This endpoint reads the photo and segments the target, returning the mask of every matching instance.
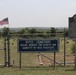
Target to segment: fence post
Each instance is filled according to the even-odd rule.
[[[7,64],[7,59],[6,48],[6,35],[4,38],[4,49],[5,57],[4,55],[5,66],[4,64],[5,68]]]
[[[66,63],[66,42],[65,31],[65,27],[64,30],[64,67]]]
[[[9,36],[10,32],[8,28],[8,34],[7,38],[8,46],[8,67],[10,67],[10,34]]]

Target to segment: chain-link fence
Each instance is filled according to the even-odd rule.
[[[17,67],[19,67],[20,63],[20,54],[18,51],[17,43],[18,45],[17,41],[19,38],[28,39],[39,39],[37,40],[42,39],[46,39],[59,38],[59,52],[56,53],[56,59],[55,63],[58,65],[64,65],[62,66],[67,65],[68,65],[72,64],[70,65],[74,64],[74,54],[73,54],[71,49],[73,44],[75,43],[71,40],[65,37],[64,38],[64,33],[58,33],[57,36],[54,36],[54,34],[49,35],[51,34],[44,34],[46,35],[40,34],[34,34],[26,35],[18,34],[20,35],[16,34],[18,35],[14,34],[10,34],[10,66]],[[32,66],[30,67],[35,66],[41,66],[39,65],[48,66],[53,66],[54,64],[54,53],[52,52],[50,52],[44,53],[45,52],[41,53],[42,54],[35,52],[37,53],[30,52],[32,53],[21,53],[22,58],[21,56],[21,63],[22,61],[21,66],[23,67]],[[0,37],[0,63],[1,65],[5,65],[5,63],[8,63],[8,49],[6,46],[6,55],[5,54],[5,44],[4,46],[5,42],[4,40],[5,40],[3,37]],[[6,45],[7,47],[8,46],[8,42],[6,40]],[[6,57],[6,61],[5,59],[5,55]]]
[[[4,48],[4,38],[2,37],[0,37],[0,66],[4,65],[5,64],[4,61],[5,63],[5,59]]]
[[[36,39],[45,39],[48,38],[46,39],[55,38],[59,38],[59,43],[60,41],[59,46],[59,52],[56,53],[56,59],[55,63],[59,65],[64,65],[62,66],[67,65],[68,65],[72,64],[70,65],[74,64],[74,56],[71,49],[74,42],[71,40],[67,38],[62,37],[65,35],[61,34],[58,34],[63,36],[61,37],[52,37],[50,36],[45,38],[44,36],[44,38],[40,37],[42,38],[39,37],[34,37],[34,35],[30,34],[32,35],[28,35],[30,36],[26,35],[18,35],[17,37],[13,37],[12,35],[10,42],[10,54],[11,58],[10,56],[11,61],[11,65],[16,66],[18,67],[19,65],[20,53],[18,53],[18,52],[17,48],[18,50],[17,45],[17,40],[18,38],[22,38],[22,36],[23,36],[23,40],[24,38],[27,39],[26,36],[30,37],[28,38],[31,39],[29,38],[33,39],[31,38]],[[29,66],[39,66],[40,65],[40,61],[39,56],[42,56],[40,57],[41,59],[42,65],[47,66],[53,66],[54,64],[54,54],[55,53],[51,52],[47,53],[49,52],[45,53],[43,52],[42,54],[36,53],[30,52],[32,53],[27,53],[23,52],[25,53],[21,53],[22,59],[21,57],[22,67]],[[35,35],[36,36],[38,35]]]

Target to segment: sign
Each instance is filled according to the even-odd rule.
[[[19,39],[18,42],[18,52],[58,52],[59,46],[59,40],[58,39],[44,40],[29,40],[23,39]]]
[[[74,16],[69,18],[69,37],[73,39],[75,42],[75,61],[74,59],[75,64],[75,68],[73,69],[76,69],[76,13]]]
[[[73,39],[75,39],[76,37],[76,13],[73,17],[69,17],[69,37]]]

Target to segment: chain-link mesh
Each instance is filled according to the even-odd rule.
[[[4,57],[5,59],[4,52],[4,38],[0,37],[0,66],[4,65]]]
[[[34,35],[30,34],[32,35],[11,35],[10,38],[10,65],[14,67],[19,67],[20,59],[19,61],[20,57],[20,53],[18,51],[17,43],[18,45],[17,40],[20,38],[27,39],[31,39],[29,38],[34,39],[46,39],[55,38],[59,38],[59,52],[56,53],[56,64],[60,65],[64,65],[64,35],[62,34],[58,34],[58,37],[54,36],[56,37],[52,36],[52,37],[49,35],[41,35],[41,33],[38,37],[38,35]],[[40,54],[39,53],[35,53],[31,52],[32,53],[23,53],[21,54],[22,58],[21,61],[22,67],[31,66],[37,66],[41,65],[48,66],[53,66],[54,64],[54,53],[53,52],[51,53],[52,52],[47,53],[49,52]],[[71,65],[74,63],[74,54],[73,54],[71,49],[73,44],[74,44],[74,41],[70,40],[71,39],[66,38],[65,44],[66,52],[66,56],[65,61],[67,64],[66,65],[72,64]],[[4,43],[5,43],[4,39],[5,41],[4,37],[0,37],[0,65],[5,65],[5,49],[4,51],[5,46]],[[7,56],[8,52],[8,48],[6,47],[6,63],[8,63],[8,54]],[[41,56],[40,59],[41,57],[42,64],[40,64],[40,61],[39,56]],[[6,42],[6,46],[8,45],[8,42]],[[62,37],[59,37],[60,36]]]
[[[43,64],[42,65],[46,66],[50,66],[54,64],[54,53],[52,52],[53,53],[49,52],[50,53],[46,52],[48,53],[42,53],[43,55],[39,54],[40,53],[22,53],[22,57],[21,61],[22,63],[22,67],[29,66],[39,66],[40,65],[39,56],[40,55],[41,57],[41,59]],[[21,38],[19,37],[14,37],[16,38],[12,37],[10,41],[10,47],[11,49],[10,54],[11,58],[10,56],[11,61],[11,65],[19,67],[17,66],[19,66],[19,61],[20,63],[19,58],[20,58],[19,55],[17,48],[18,50],[17,45],[17,38]],[[74,55],[72,54],[72,50],[71,49],[73,43],[75,43],[71,40],[67,38],[66,39],[65,43],[66,47],[66,54],[65,61],[67,64],[65,65],[72,64],[74,63]],[[59,38],[59,43],[60,41],[59,46],[59,52],[56,53],[56,63],[59,64],[64,65],[64,37],[56,37],[54,38]],[[47,39],[53,38],[55,37],[50,37]],[[40,37],[38,38],[37,36],[36,39],[40,39]],[[45,55],[46,56],[42,56],[44,55]]]

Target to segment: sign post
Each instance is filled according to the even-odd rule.
[[[21,68],[21,63],[22,65],[21,60],[21,52],[20,54],[19,65],[20,70]]]
[[[54,67],[53,67],[55,70],[56,63],[55,65],[56,59],[56,52],[54,52]]]

